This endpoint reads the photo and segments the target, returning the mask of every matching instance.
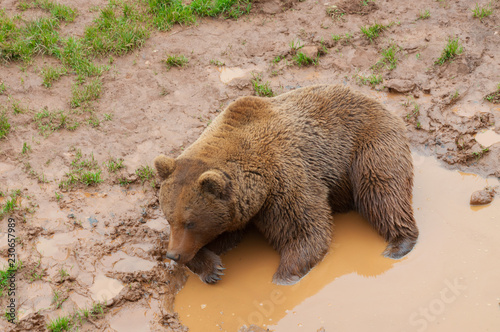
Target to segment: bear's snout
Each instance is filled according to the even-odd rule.
[[[178,261],[179,260],[181,255],[179,254],[174,254],[167,252],[166,255],[166,257],[174,261]]]

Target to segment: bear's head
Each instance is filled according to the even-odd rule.
[[[162,181],[159,197],[160,206],[170,226],[170,234],[167,257],[176,261],[181,264],[189,262],[201,248],[209,243],[223,232],[233,230],[235,207],[229,175],[219,169],[210,169],[203,161],[188,159],[174,159],[161,155],[154,159],[155,167]]]

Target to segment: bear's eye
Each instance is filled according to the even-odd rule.
[[[187,229],[191,229],[194,228],[195,224],[194,222],[187,222],[184,227]]]

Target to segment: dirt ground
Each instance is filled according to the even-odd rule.
[[[406,121],[412,149],[440,160],[443,166],[487,177],[500,178],[500,124],[500,85],[500,1],[491,1],[492,14],[480,20],[472,16],[476,1],[317,1],[263,0],[253,3],[250,13],[237,19],[203,18],[191,25],[177,25],[165,32],[153,30],[143,46],[121,56],[99,58],[100,63],[109,63],[109,69],[102,74],[102,93],[93,104],[92,119],[81,123],[76,130],[57,129],[45,136],[33,116],[42,110],[74,112],[70,105],[71,87],[76,75],[65,75],[49,88],[43,87],[39,69],[47,64],[57,64],[58,60],[50,56],[37,56],[29,66],[19,62],[3,62],[0,66],[0,81],[7,89],[0,94],[0,112],[4,111],[11,125],[10,132],[0,142],[0,205],[6,204],[12,191],[21,190],[16,195],[17,209],[10,215],[15,219],[16,253],[24,265],[17,273],[17,314],[19,321],[15,326],[0,318],[0,331],[44,331],[49,321],[91,306],[93,302],[106,300],[104,312],[82,321],[78,331],[187,331],[175,311],[174,298],[189,276],[185,270],[163,260],[169,228],[158,206],[156,180],[136,170],[146,171],[159,153],[174,157],[193,142],[225,106],[240,96],[255,94],[252,81],[258,75],[278,94],[300,87],[323,83],[347,85],[380,101],[390,110]],[[60,26],[60,34],[67,36],[82,36],[84,29],[100,14],[94,8],[106,6],[107,1],[93,0],[84,2],[64,0],[65,4],[79,9],[75,21]],[[71,163],[86,160],[101,170],[102,183],[91,186],[80,184],[68,189],[58,187],[74,167]],[[36,17],[46,14],[38,9],[20,11],[18,0],[2,0],[1,7],[9,15]],[[464,51],[442,65],[436,63],[449,39],[457,37]],[[316,65],[300,66],[295,63],[293,45],[301,44],[304,53],[320,54]],[[0,267],[7,263],[7,214],[0,224]],[[379,23],[387,27],[372,43],[362,34],[360,27]],[[171,54],[184,55],[190,60],[184,67],[167,69],[163,60]],[[395,68],[381,62],[382,52],[394,44],[398,61]],[[123,167],[114,172],[105,163],[123,158]],[[381,82],[370,84],[369,77],[383,77]],[[0,305],[6,307],[8,298],[3,295]],[[427,9],[431,17],[418,19]]]

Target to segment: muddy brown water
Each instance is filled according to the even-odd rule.
[[[414,155],[415,171],[415,184],[413,202],[416,218],[421,232],[418,244],[406,258],[396,261],[380,256],[386,243],[359,214],[353,212],[336,216],[335,237],[326,258],[295,286],[277,286],[270,282],[279,262],[279,256],[258,233],[252,233],[235,249],[222,257],[227,272],[218,285],[205,285],[193,274],[175,299],[175,310],[180,313],[181,322],[193,331],[235,331],[243,325],[253,324],[276,331],[315,331],[323,326],[328,331],[361,331],[374,330],[397,331],[485,331],[500,327],[499,303],[500,299],[500,267],[498,263],[500,252],[500,198],[483,207],[470,207],[468,203],[471,193],[488,185],[498,185],[498,179],[486,179],[474,174],[446,170],[432,157]]]

